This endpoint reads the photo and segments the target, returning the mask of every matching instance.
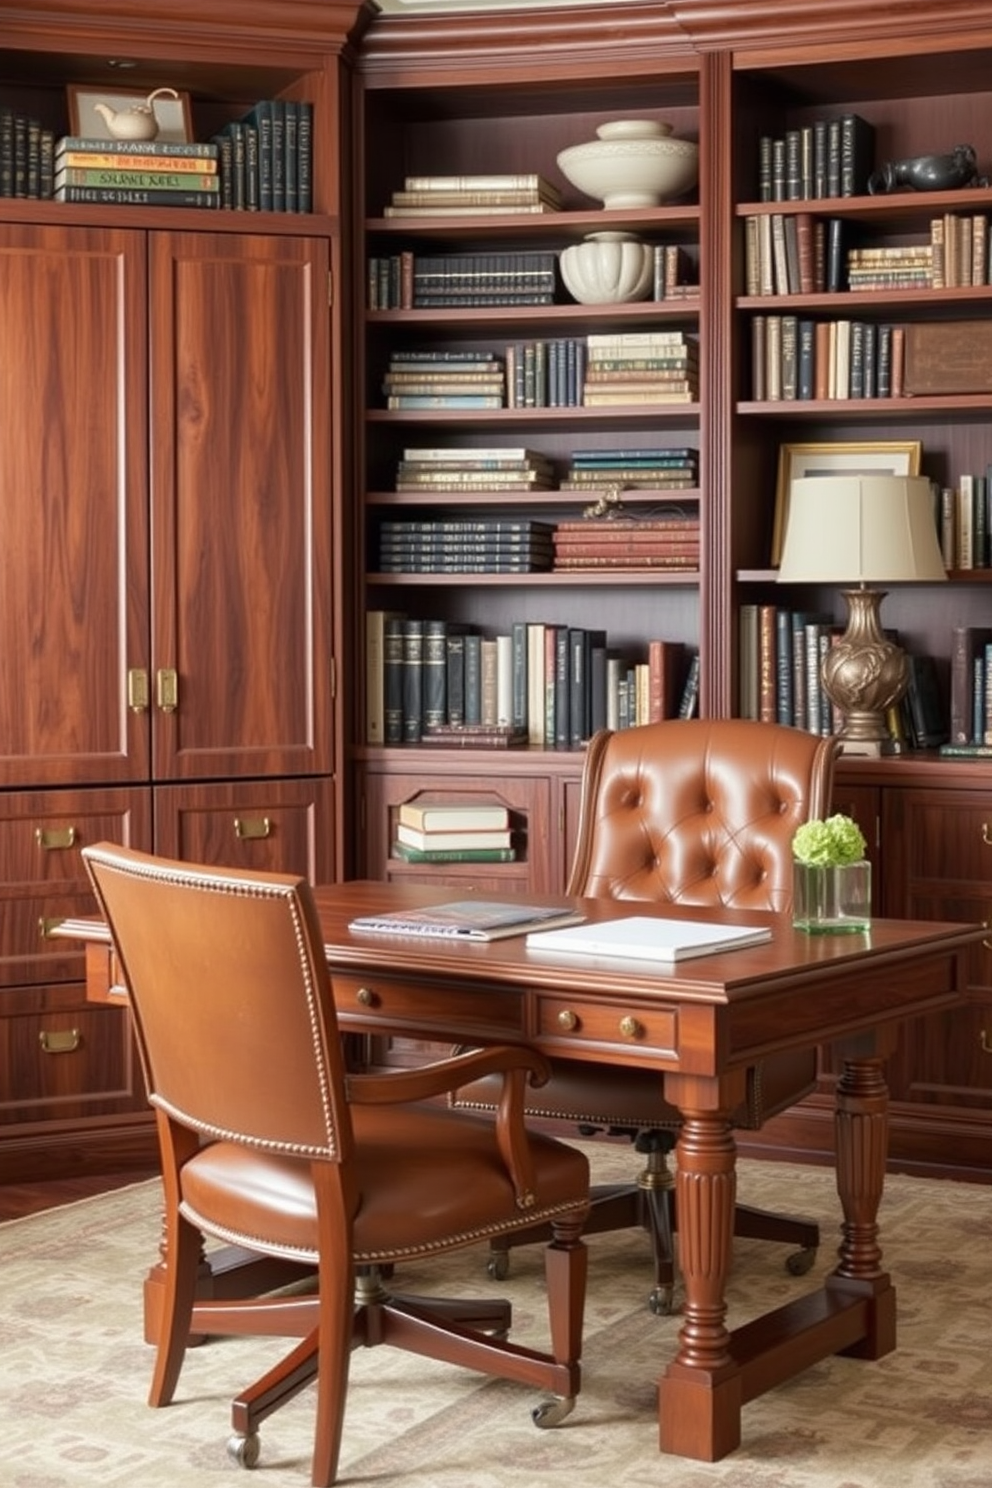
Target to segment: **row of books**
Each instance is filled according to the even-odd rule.
[[[952,628],[950,658],[950,720],[948,750],[992,750],[992,626],[960,625]]]
[[[119,205],[177,206],[212,209],[221,204],[217,146],[209,143],[155,141],[130,141],[67,136],[57,142],[54,160],[54,199],[74,203],[95,202]]]
[[[6,106],[0,108],[0,198],[50,199],[54,190],[54,158],[55,136],[53,131],[42,127],[40,121]]]
[[[460,801],[420,794],[413,801],[401,803],[396,811],[391,856],[413,862],[493,861],[511,861],[515,860],[514,827],[508,806],[496,801]]]
[[[819,118],[799,127],[787,129],[782,136],[760,135],[758,142],[758,188],[760,201],[805,200],[858,196],[865,193],[874,168],[875,130],[871,123],[857,113],[849,112],[839,116]]]
[[[693,447],[671,447],[595,448],[573,452],[559,484],[561,490],[585,493],[608,492],[617,500],[622,489],[669,490],[691,490],[699,486],[698,450]]]
[[[366,614],[366,737],[369,744],[421,744],[434,731],[449,731],[464,726],[511,730],[532,746],[563,748],[580,747],[600,727],[622,728],[661,718],[693,715],[698,705],[698,652],[689,657],[680,641],[650,640],[644,660],[630,661],[608,647],[606,632],[561,624],[515,621],[507,632],[493,637],[453,622],[416,618],[397,612],[373,610]]]
[[[751,339],[752,398],[756,401],[802,400],[837,400],[903,397],[905,389],[906,342],[904,327],[887,323],[879,324],[843,318],[824,321],[792,315],[759,313],[752,316]]]
[[[983,473],[961,472],[954,484],[940,487],[937,505],[937,525],[942,556],[947,570],[992,569],[992,461]]]
[[[837,292],[847,286],[845,242],[848,225],[840,218],[821,218],[802,212],[791,214],[774,213],[750,214],[745,217],[744,247],[745,255],[745,288],[748,295],[775,296]]]
[[[220,204],[225,209],[298,213],[308,213],[313,211],[313,105],[306,100],[261,99],[243,118],[228,123],[212,140],[219,154]]]
[[[378,570],[383,573],[529,573],[550,571],[554,556],[552,523],[526,518],[492,518],[471,519],[385,519],[380,522],[378,533]]]
[[[402,188],[393,191],[382,213],[387,217],[403,217],[520,214],[544,213],[561,210],[562,200],[558,188],[540,173],[478,173],[451,176],[415,175],[406,177]]]
[[[496,408],[506,406],[507,375],[505,359],[492,351],[459,353],[438,357],[434,352],[393,352],[382,381],[382,391],[389,409],[417,409],[437,407],[466,408]]]
[[[592,334],[587,341],[587,358],[582,398],[583,406],[607,406],[698,401],[699,391],[698,340],[679,330]]]
[[[367,306],[370,311],[510,305],[546,305],[565,299],[558,268],[559,255],[555,252],[515,251],[429,255],[418,255],[411,249],[387,255],[371,255],[367,261]],[[698,297],[700,291],[693,264],[685,250],[678,244],[654,244],[652,293],[655,300]]]
[[[797,727],[824,737],[838,732],[843,722],[821,685],[821,665],[829,647],[839,639],[845,629],[825,614],[799,610],[773,604],[744,603],[739,610],[740,716]],[[904,697],[889,719],[894,743],[906,743],[915,748],[936,748],[948,740],[949,727],[933,657],[907,653],[909,684]]]
[[[553,531],[553,570],[601,570],[605,568],[630,570],[657,569],[676,569],[686,572],[698,570],[700,562],[700,524],[697,516],[592,518],[559,521]]]
[[[367,266],[368,309],[372,310],[552,304],[559,293],[558,256],[554,251],[507,251],[428,254],[407,251],[387,256],[370,256]]]
[[[931,219],[929,241],[911,244],[854,248],[847,255],[848,288],[853,290],[977,287],[992,283],[991,245],[987,218],[984,213],[958,214],[949,212]]]

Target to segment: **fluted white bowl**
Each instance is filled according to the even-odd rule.
[[[653,252],[651,247],[630,234],[615,232],[603,232],[590,235],[581,243],[571,245],[560,252],[560,268],[563,281],[574,299],[583,304],[631,302],[647,298],[653,284]]]
[[[585,194],[602,201],[605,208],[616,209],[654,206],[683,195],[695,185],[698,177],[698,146],[693,142],[672,138],[670,124],[648,120],[617,120],[598,126],[596,140],[566,148],[557,155],[558,166],[569,182]]]

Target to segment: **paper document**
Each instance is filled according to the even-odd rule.
[[[605,922],[586,923],[570,928],[528,933],[526,944],[528,949],[578,955],[637,959],[671,963],[694,957],[755,945],[771,939],[771,928],[640,916],[634,916]]]

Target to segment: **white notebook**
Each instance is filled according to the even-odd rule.
[[[605,922],[588,922],[573,927],[528,933],[525,946],[531,950],[599,957],[650,960],[669,964],[689,958],[756,945],[771,940],[771,929],[763,926],[740,926],[717,923],[642,916],[634,916]]]

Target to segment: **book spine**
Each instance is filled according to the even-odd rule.
[[[447,723],[452,726],[462,726],[465,722],[465,636],[462,630],[449,627],[446,639],[446,669]]]
[[[469,726],[477,726],[481,724],[481,648],[482,636],[477,632],[470,632],[465,635],[464,644],[464,723]]]
[[[55,189],[54,199],[68,203],[97,203],[121,205],[176,206],[212,209],[219,205],[219,193],[214,191],[145,189],[132,189],[120,187],[71,185],[66,184]]]
[[[446,622],[442,620],[425,620],[423,628],[423,714],[422,727],[427,728],[448,722],[447,703],[447,673]]]
[[[417,619],[408,619],[403,622],[403,668],[402,739],[405,744],[419,743],[423,727],[424,695],[424,622]]]
[[[484,726],[497,727],[499,722],[498,715],[498,653],[497,640],[493,638],[483,638],[480,649],[480,658],[481,706],[480,721]]]
[[[384,743],[389,746],[403,743],[404,673],[404,638],[403,631],[404,617],[397,615],[387,615],[384,620],[383,639]]]

